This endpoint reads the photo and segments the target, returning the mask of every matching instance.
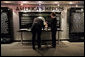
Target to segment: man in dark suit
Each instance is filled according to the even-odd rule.
[[[56,37],[57,25],[56,27],[57,22],[56,18],[56,14],[57,13],[53,12],[51,14],[51,26],[52,38],[52,47],[54,47],[55,49],[56,45]]]
[[[45,21],[43,17],[38,17],[34,19],[31,30],[32,32],[32,41],[33,49],[35,49],[36,36],[37,33],[37,40],[38,48],[41,48],[41,36],[42,28],[44,28],[44,21]]]

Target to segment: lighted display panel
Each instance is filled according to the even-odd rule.
[[[5,7],[1,7],[1,43],[8,43],[13,41],[13,27],[12,14],[12,10],[8,9],[10,8]]]
[[[72,38],[76,39],[80,38],[84,36],[84,8],[72,8],[71,7],[70,12],[69,24],[70,23],[69,29],[70,29],[69,31],[70,35],[69,33],[71,39]]]
[[[26,28],[30,28],[32,25],[34,18],[39,17],[37,16],[41,16],[44,17],[45,21],[49,22],[48,23],[48,27],[52,26],[51,25],[51,17],[50,16],[51,12],[19,12],[20,25],[20,29]],[[57,22],[56,26],[59,28],[60,28],[61,22],[61,13],[60,12],[56,12],[56,17],[57,15],[56,20],[57,18]]]

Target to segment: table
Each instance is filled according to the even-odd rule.
[[[58,45],[60,41],[60,39],[59,35],[61,31],[64,31],[60,29],[57,29],[58,35]]]
[[[21,44],[23,44],[23,32],[31,32],[31,29],[21,29],[17,32],[21,32]],[[60,41],[59,33],[60,35],[60,31],[64,31],[60,29],[57,30],[58,34],[58,45]],[[49,29],[47,31],[52,31]],[[42,31],[46,31],[46,30],[44,30]]]
[[[17,32],[21,32],[21,44],[23,44],[23,32],[31,32],[31,29],[21,29]]]
[[[21,29],[17,32],[21,32],[21,44],[23,44],[23,32],[31,32],[31,29]],[[46,30],[49,31],[50,31],[50,29]],[[44,31],[47,31],[45,30],[41,29]]]

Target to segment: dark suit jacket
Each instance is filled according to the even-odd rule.
[[[57,25],[57,21],[56,18],[52,18],[54,19],[51,19],[51,31],[56,31],[57,30],[57,26],[55,25]]]

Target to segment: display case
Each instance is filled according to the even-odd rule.
[[[13,37],[13,23],[12,14],[12,10],[6,7],[1,7],[1,43],[8,43],[12,42],[14,38]]]
[[[70,9],[69,22],[69,36],[71,40],[79,40],[84,39],[84,8],[72,8]]]
[[[51,12],[19,12],[19,16],[20,24],[20,29],[24,29],[29,28],[27,29],[31,28],[34,18],[39,17],[37,16],[42,16],[45,20],[46,21],[47,21],[49,29],[51,25],[51,17],[50,16]],[[61,12],[56,12],[56,17],[57,15],[56,20],[57,18],[57,24],[56,25],[59,29],[61,26]]]

